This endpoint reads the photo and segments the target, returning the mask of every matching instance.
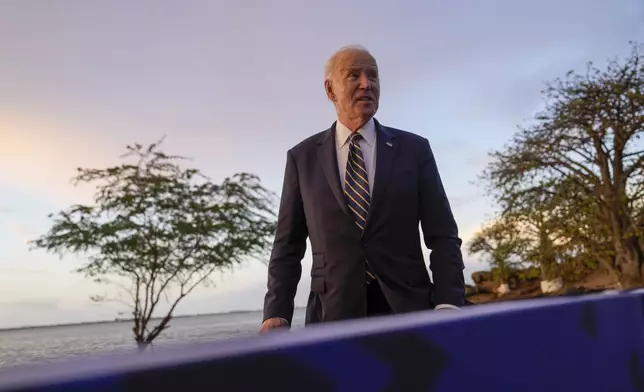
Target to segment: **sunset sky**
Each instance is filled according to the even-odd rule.
[[[301,140],[329,126],[336,119],[323,91],[323,63],[333,51],[347,44],[363,44],[374,54],[380,66],[382,96],[377,118],[383,123],[417,133],[430,139],[463,238],[466,242],[494,210],[473,182],[485,164],[487,151],[502,146],[519,125],[531,116],[540,105],[542,84],[572,69],[583,70],[589,59],[601,64],[606,58],[627,54],[629,40],[644,42],[644,3],[640,0],[476,0],[376,2],[363,0],[312,2],[290,0],[262,1],[73,1],[4,0],[0,2],[0,327],[112,319],[124,308],[115,303],[93,304],[88,296],[106,291],[71,271],[84,261],[79,258],[58,259],[41,251],[30,251],[26,243],[48,230],[47,214],[89,199],[88,189],[75,189],[69,182],[76,166],[99,167],[115,164],[127,143],[151,143],[166,134],[165,151],[194,157],[194,164],[216,180],[242,170],[258,174],[267,187],[279,193],[287,150]],[[196,291],[179,309],[180,314],[262,308],[267,266],[256,261],[218,279],[218,287]],[[304,306],[308,292],[310,259],[307,255],[297,303]],[[466,254],[466,276],[485,265]]]

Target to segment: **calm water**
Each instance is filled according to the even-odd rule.
[[[0,368],[27,363],[44,362],[72,356],[85,355],[91,353],[133,349],[134,343],[131,332],[132,324],[128,322],[103,323],[0,331]],[[178,318],[171,322],[171,326],[156,339],[157,345],[164,345],[183,342],[210,341],[251,336],[257,333],[262,316],[261,312],[239,313]],[[304,318],[304,309],[297,309],[293,323],[294,327],[302,327]]]

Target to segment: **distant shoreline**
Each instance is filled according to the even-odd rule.
[[[0,327],[0,332],[4,332],[22,330],[26,330],[46,328],[64,327],[101,324],[118,323],[132,321],[132,318],[116,318],[111,320],[102,320],[82,322],[41,325],[30,325],[15,327]],[[209,313],[178,315],[173,316],[173,319],[188,318],[209,316],[226,315],[261,312],[261,309],[257,310],[233,310],[225,312]],[[156,317],[152,320],[159,320],[160,318]]]
[[[116,318],[111,320],[101,320],[81,322],[62,323],[58,324],[34,325],[30,325],[14,327],[0,327],[0,332],[5,332],[21,330],[26,330],[46,328],[67,327],[74,326],[91,325],[115,323],[128,322],[132,321],[132,318],[120,318]],[[189,314],[177,315],[173,316],[173,319],[200,317],[226,315],[252,313],[263,311],[261,308],[256,310],[234,310],[223,312],[207,313]],[[160,320],[159,316],[152,319],[155,320]],[[305,307],[295,307],[295,309],[302,309]]]

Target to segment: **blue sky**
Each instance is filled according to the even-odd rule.
[[[110,2],[5,0],[0,3],[0,326],[112,319],[122,307],[116,303],[92,304],[88,296],[106,291],[71,271],[83,261],[77,258],[60,259],[42,252],[30,252],[25,242],[48,230],[47,215],[72,203],[89,201],[90,190],[71,187],[69,180],[77,166],[99,167],[116,163],[126,144],[152,142],[166,134],[165,150],[196,158],[193,164],[218,180],[239,170],[257,173],[271,190],[280,191],[286,150],[311,134],[327,128],[336,117],[325,97],[322,78],[324,61],[337,47],[358,43],[370,49],[379,63],[382,82],[381,108],[376,117],[382,122],[423,135],[431,141],[464,241],[471,236],[492,212],[490,203],[472,183],[485,164],[488,150],[502,146],[517,127],[538,109],[543,82],[564,74],[569,69],[583,70],[587,61],[603,62],[606,58],[627,53],[629,40],[644,42],[644,3],[640,0],[570,0],[558,1],[474,0],[377,2],[333,0],[317,3],[288,0],[268,2],[250,1],[114,1]],[[218,279],[217,287],[199,290],[180,307],[179,314],[262,308],[267,267],[260,263],[249,263]],[[466,254],[467,275],[485,265]],[[297,300],[303,306],[309,281],[304,273]],[[304,261],[305,270],[311,265],[308,254]]]

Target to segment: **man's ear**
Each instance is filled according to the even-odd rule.
[[[329,80],[325,80],[324,83],[326,95],[327,95],[328,99],[334,102],[336,101],[335,93],[334,95],[332,84]]]

